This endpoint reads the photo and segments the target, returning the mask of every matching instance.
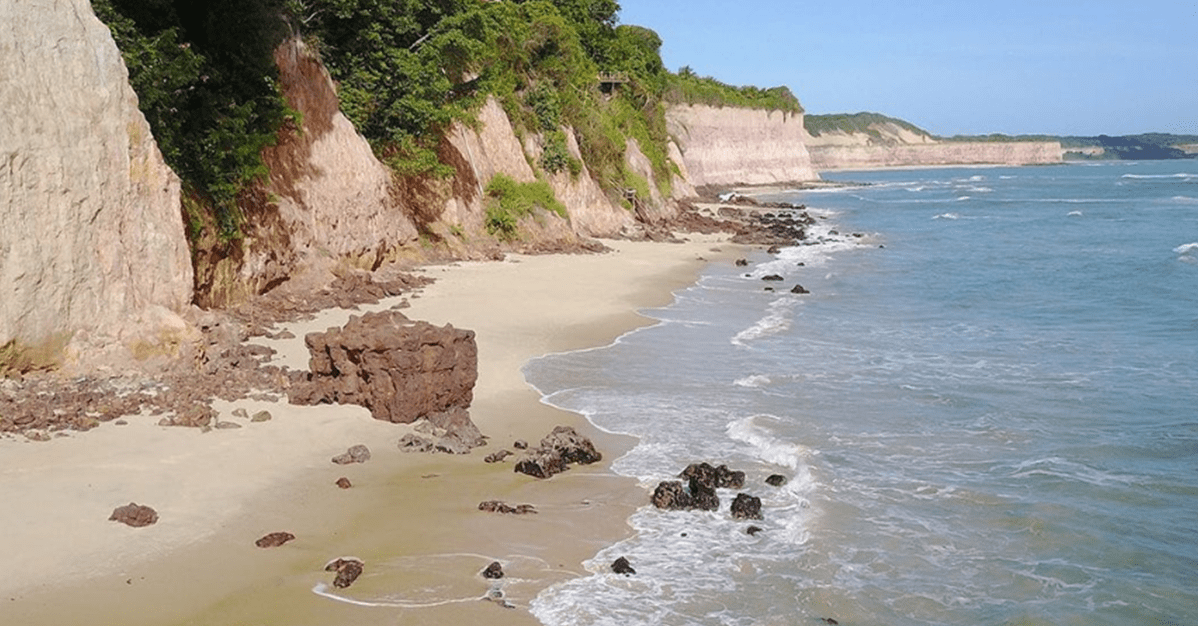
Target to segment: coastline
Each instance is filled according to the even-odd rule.
[[[472,415],[491,445],[464,457],[401,454],[394,444],[409,428],[372,420],[364,408],[348,406],[301,407],[248,401],[215,405],[227,422],[234,407],[273,412],[273,421],[204,434],[192,429],[162,428],[150,416],[127,417],[128,424],[44,443],[0,440],[0,491],[10,503],[0,525],[13,530],[0,540],[0,561],[13,573],[0,588],[7,616],[24,624],[288,623],[293,625],[340,623],[435,623],[485,620],[501,624],[537,624],[525,607],[541,588],[582,573],[581,562],[627,533],[626,518],[644,499],[632,480],[611,475],[608,465],[633,444],[630,438],[599,432],[581,416],[546,406],[519,371],[531,357],[608,344],[626,331],[652,322],[635,311],[670,303],[674,291],[693,283],[708,261],[729,258],[736,247],[721,236],[689,235],[687,244],[607,241],[613,252],[595,255],[512,256],[502,262],[461,263],[422,270],[437,281],[409,299],[408,317],[477,331],[480,359]],[[481,457],[522,438],[534,444],[557,424],[570,424],[595,440],[605,462],[541,481],[511,472],[511,462],[489,465]],[[332,578],[320,569],[326,561],[348,553],[366,560],[366,574],[337,601],[311,591]],[[352,311],[325,311],[314,321],[286,325],[298,339],[258,341],[279,349],[278,361],[306,363],[302,334],[344,322]],[[106,520],[113,507],[132,501],[157,507],[161,518],[155,526],[135,530]],[[491,587],[477,573],[493,559],[503,562],[509,577],[498,584],[516,611],[478,601]],[[536,505],[538,515],[504,516],[477,512],[477,503],[488,498]],[[374,459],[363,465],[335,466],[328,459],[357,442],[370,446]],[[278,530],[293,532],[298,540],[268,551],[253,547],[254,539]],[[355,486],[342,492],[331,484],[344,474]],[[363,311],[395,306],[402,296]],[[53,518],[38,519],[38,511],[53,512]]]

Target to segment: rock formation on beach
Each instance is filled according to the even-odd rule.
[[[529,449],[518,458],[513,471],[540,478],[548,478],[555,474],[566,471],[570,463],[589,464],[600,461],[602,457],[588,438],[577,433],[573,428],[566,426],[558,426],[542,440],[537,448]]]
[[[305,340],[311,354],[310,373],[290,390],[291,403],[300,404],[337,403],[363,405],[378,419],[395,423],[411,423],[423,417],[470,407],[477,374],[477,349],[472,331],[455,329],[450,325],[439,328],[425,322],[412,321],[394,310],[352,317],[344,327],[307,335]]]

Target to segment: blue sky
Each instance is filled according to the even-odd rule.
[[[1198,135],[1198,0],[1087,0],[1011,0],[1000,2],[925,0],[880,3],[855,0],[764,0],[737,2],[709,0],[621,0],[620,22],[650,27],[662,37],[664,64],[674,71],[687,64],[699,74],[737,85],[789,86],[810,113],[873,111],[903,118],[936,134],[1029,133],[1093,135],[1162,132]]]

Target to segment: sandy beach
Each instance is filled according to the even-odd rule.
[[[430,267],[420,270],[437,281],[414,296],[388,300],[366,310],[385,309],[409,301],[408,317],[476,331],[479,350],[479,375],[471,415],[491,444],[465,456],[402,454],[395,444],[410,428],[373,420],[364,408],[349,406],[302,407],[257,401],[215,404],[221,419],[242,427],[208,432],[157,426],[157,418],[144,415],[41,443],[18,438],[0,439],[0,491],[6,504],[0,516],[0,565],[8,574],[0,584],[6,624],[413,624],[458,623],[536,624],[526,606],[542,587],[581,573],[581,562],[628,532],[624,519],[646,496],[633,482],[610,474],[607,465],[632,443],[629,438],[598,432],[580,416],[545,406],[519,370],[530,357],[607,344],[628,330],[652,322],[635,311],[670,303],[673,291],[691,284],[708,261],[726,261],[739,249],[716,237],[693,235],[688,243],[606,242],[614,251],[597,255],[510,256],[505,261]],[[606,461],[542,481],[513,473],[511,463],[483,464],[482,457],[521,438],[535,444],[557,424],[570,424],[594,439]],[[354,311],[329,310],[311,321],[286,325],[296,339],[256,341],[277,349],[277,362],[306,370],[305,333],[343,324]],[[332,594],[324,563],[343,554],[363,558],[366,572],[351,588]],[[107,520],[114,507],[131,501],[155,507],[159,523],[139,530]],[[477,511],[478,502],[493,499],[536,505],[537,515],[505,516]],[[360,442],[370,447],[374,458],[362,465],[334,466],[329,458]],[[291,531],[298,539],[279,548],[257,549],[253,540],[273,531]],[[477,575],[493,559],[502,562],[508,577],[493,585]],[[256,424],[232,414],[235,409],[271,412],[272,420]],[[515,610],[479,600],[491,590],[501,591]],[[354,488],[341,491],[333,484],[344,475]]]

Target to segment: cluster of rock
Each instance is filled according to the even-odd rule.
[[[328,562],[325,566],[325,571],[337,572],[333,582],[334,587],[341,588],[347,588],[364,572],[364,561],[355,557],[341,557]]]
[[[426,322],[412,321],[395,310],[351,317],[346,326],[306,335],[305,340],[311,354],[309,373],[305,379],[292,387],[288,396],[293,404],[308,405],[327,403],[355,404],[368,408],[376,419],[398,423],[411,423],[424,417],[470,406],[477,377],[477,350],[473,331],[455,329],[452,325],[437,327]]]
[[[513,471],[544,479],[567,470],[570,463],[589,464],[600,461],[602,456],[589,439],[567,426],[558,426],[548,435],[542,439],[538,447],[529,449],[518,458]]]
[[[715,467],[705,462],[689,465],[679,476],[682,480],[663,481],[658,484],[651,497],[651,502],[656,508],[668,510],[701,510],[714,511],[719,509],[720,502],[716,489],[743,489],[745,482],[745,472],[730,470],[725,464]],[[734,519],[759,520],[763,519],[761,498],[745,493],[738,493],[732,503],[729,511]],[[774,484],[775,477],[771,476],[767,482]],[[785,482],[785,478],[779,476],[780,484]]]

